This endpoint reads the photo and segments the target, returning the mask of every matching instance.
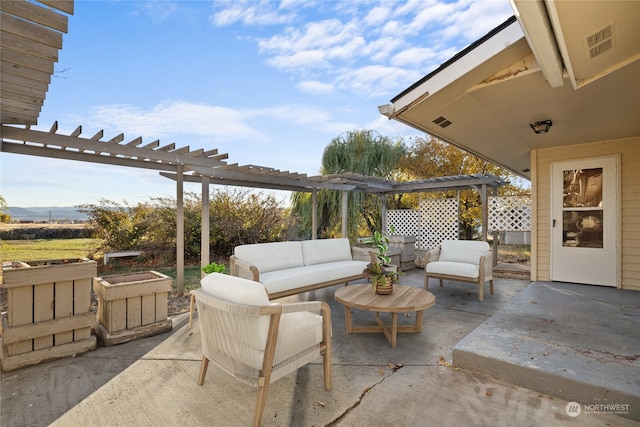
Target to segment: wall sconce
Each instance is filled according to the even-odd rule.
[[[535,122],[530,123],[530,126],[536,134],[538,134],[547,133],[552,125],[552,121],[550,120],[545,120],[541,121]]]

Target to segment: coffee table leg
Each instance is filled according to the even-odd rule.
[[[347,333],[353,333],[352,315],[351,308],[347,306],[345,306],[345,319],[346,329]]]
[[[392,322],[391,339],[392,337],[391,344],[392,348],[396,349],[397,337],[398,328],[397,323],[397,313],[393,312],[395,313],[392,313]]]
[[[391,313],[391,325],[390,327],[384,324],[384,322],[380,316],[380,313],[376,312],[375,314],[376,318],[376,322],[377,322],[380,329],[384,334],[390,344],[392,348],[396,349],[398,327],[397,324],[397,313]]]
[[[422,332],[423,326],[423,320],[424,310],[419,310],[416,315],[415,330],[415,332]]]

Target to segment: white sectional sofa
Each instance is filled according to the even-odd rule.
[[[345,283],[363,278],[362,272],[369,261],[357,261],[353,259],[350,242],[345,238],[279,242],[242,245],[235,247],[234,252],[230,259],[230,274],[262,283],[269,293],[269,299],[273,299],[296,294],[341,283]]]
[[[478,300],[483,302],[484,288],[484,282],[489,281],[491,294],[493,294],[492,257],[492,252],[488,243],[483,241],[453,240],[442,241],[439,247],[426,253],[425,260],[425,267],[424,288],[428,290],[428,282],[430,278],[438,278],[441,287],[444,279],[469,282],[478,284]]]

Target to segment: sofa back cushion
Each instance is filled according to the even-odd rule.
[[[352,260],[351,248],[348,238],[336,238],[334,239],[330,239],[308,240],[301,242],[303,261],[304,265],[312,265],[338,261],[348,261]]]
[[[459,262],[477,265],[481,256],[491,249],[488,243],[483,241],[455,240],[446,240],[441,243],[441,247],[439,259],[441,261]]]
[[[252,244],[237,246],[234,250],[234,254],[241,260],[252,265],[255,265],[261,273],[266,272],[298,267],[304,266],[301,246],[301,242],[295,241],[288,242],[279,242]]]

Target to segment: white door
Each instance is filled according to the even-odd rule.
[[[560,162],[552,164],[551,201],[551,280],[609,286],[619,286],[619,233],[618,229],[619,217],[619,197],[618,156]]]

